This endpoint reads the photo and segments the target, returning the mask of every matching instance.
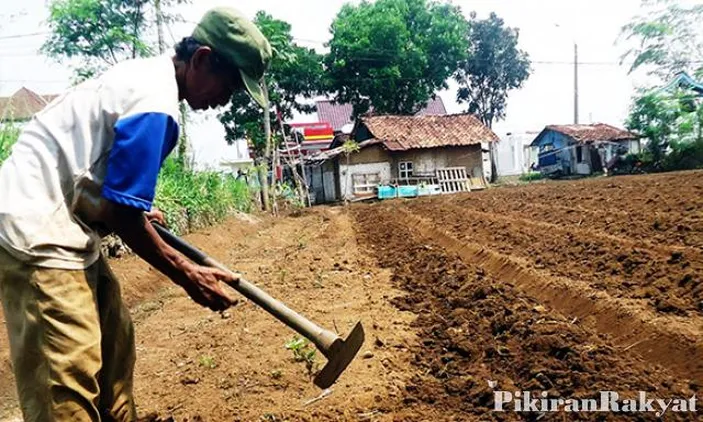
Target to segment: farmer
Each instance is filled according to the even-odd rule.
[[[23,415],[26,421],[131,421],[137,419],[132,393],[135,352],[133,324],[122,302],[119,285],[99,249],[102,233],[117,233],[137,254],[184,289],[195,302],[216,312],[232,306],[234,300],[222,290],[219,283],[231,279],[228,273],[192,264],[163,242],[149,223],[153,219],[163,223],[163,215],[152,207],[157,176],[163,161],[177,143],[179,100],[186,100],[193,109],[202,110],[227,104],[234,91],[245,89],[262,106],[265,101],[259,83],[271,58],[271,46],[258,29],[235,10],[220,7],[207,12],[192,33],[175,47],[176,55],[121,62],[101,76],[78,85],[56,99],[26,125],[8,160],[0,167],[0,291],[11,348],[11,358]]]

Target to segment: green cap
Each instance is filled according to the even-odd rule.
[[[194,30],[192,37],[201,43],[210,47],[234,66],[238,68],[246,88],[253,99],[264,108],[266,105],[266,100],[260,82],[270,62],[272,54],[271,46],[268,41],[258,28],[238,11],[229,7],[217,7],[208,11],[203,17]]]

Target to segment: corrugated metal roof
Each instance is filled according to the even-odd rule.
[[[305,156],[304,160],[309,163],[319,163],[336,157],[345,152],[343,147],[336,147],[336,148],[321,152],[310,156]],[[360,150],[369,146],[378,144],[382,144],[382,142],[376,139],[372,139],[364,141],[358,144]]]
[[[330,100],[320,100],[316,102],[318,118],[319,122],[329,122],[335,131],[340,131],[346,125],[353,122],[353,106],[350,104],[338,104],[334,103]],[[426,106],[416,114],[416,116],[439,115],[446,115],[447,113],[445,106],[441,97],[437,96],[436,98],[430,100]]]
[[[352,104],[336,104],[329,100],[316,101],[317,107],[318,120],[321,122],[329,122],[335,131],[339,131],[348,123],[352,122],[353,108]]]
[[[544,130],[549,130],[564,134],[572,138],[578,142],[593,142],[614,141],[631,140],[638,139],[637,135],[622,129],[607,124],[599,123],[598,124],[582,125],[549,125]]]
[[[437,96],[429,101],[426,107],[419,111],[415,116],[428,116],[432,115],[436,116],[447,115],[447,111],[441,97]]]
[[[498,136],[473,115],[469,114],[456,114],[458,115],[434,116],[378,116],[362,118],[360,124],[367,127],[372,137],[381,141],[388,150],[395,151],[453,146],[464,146],[480,144],[484,142],[494,142],[499,140]]]

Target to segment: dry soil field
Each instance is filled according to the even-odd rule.
[[[659,398],[700,396],[703,367],[703,172],[684,173],[539,184],[460,195],[356,205],[345,208],[315,208],[299,216],[276,219],[238,219],[191,236],[189,240],[313,319],[345,335],[358,318],[364,323],[367,339],[360,356],[323,399],[310,381],[309,370],[285,346],[294,333],[246,301],[222,316],[201,309],[146,265],[134,258],[114,261],[137,325],[138,356],[136,390],[140,412],[159,415],[155,420],[197,421],[317,421],[656,420],[653,414],[493,413],[493,389],[547,391],[550,396],[587,398],[604,389],[626,395],[643,390]],[[17,412],[5,338],[0,336],[0,419],[15,420]],[[698,414],[668,414],[666,420],[698,420]]]

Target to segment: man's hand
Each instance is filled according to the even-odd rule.
[[[187,268],[185,272],[186,280],[178,280],[178,284],[181,285],[195,302],[214,311],[222,311],[236,304],[237,300],[233,298],[224,291],[220,283],[235,282],[238,278],[230,273],[215,268],[211,268],[197,265],[192,265]]]
[[[163,213],[155,209],[147,213],[130,207],[116,205],[113,214],[106,217],[106,225],[122,238],[134,252],[184,289],[195,302],[214,311],[223,311],[238,302],[226,293],[220,283],[234,282],[238,281],[238,276],[222,270],[196,265],[166,243],[159,235],[152,225],[150,221],[155,221],[161,224],[165,224]]]
[[[149,212],[145,212],[144,214],[148,222],[156,221],[155,222],[164,227],[168,227],[167,226],[164,214],[159,209],[154,207]]]

